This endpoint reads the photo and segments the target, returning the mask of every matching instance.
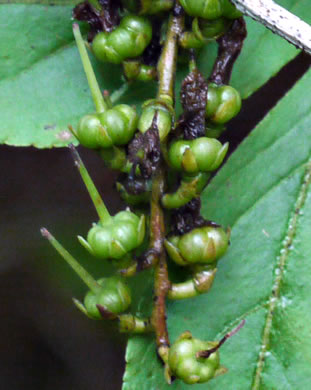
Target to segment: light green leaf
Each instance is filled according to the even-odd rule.
[[[194,389],[259,390],[295,390],[308,388],[311,372],[311,316],[310,305],[311,283],[311,141],[310,132],[311,110],[311,72],[310,70],[264,119],[221,169],[203,195],[202,199],[204,216],[224,225],[232,227],[231,245],[228,252],[219,262],[216,280],[210,292],[197,298],[168,303],[168,324],[171,341],[175,340],[182,331],[190,330],[195,337],[211,340],[218,340],[245,318],[246,323],[239,333],[227,341],[221,349],[221,362],[229,369],[228,373],[202,385],[196,385]],[[165,384],[162,367],[156,356],[154,340],[146,337],[132,337],[129,342],[126,356],[127,362],[123,390],[186,390],[190,387],[176,380],[171,386]]]
[[[66,145],[73,140],[67,130],[68,123],[76,126],[79,119],[85,114],[93,111],[93,106],[85,77],[73,39],[71,31],[71,6],[67,5],[48,6],[46,0],[35,1],[31,5],[28,0],[24,0],[22,4],[8,4],[0,5],[0,72],[0,94],[1,106],[0,143],[19,146],[33,145],[40,148]],[[297,54],[296,49],[255,22],[248,20],[248,36],[244,50],[235,67],[232,83],[241,93],[243,97],[248,96],[263,84],[285,64]],[[100,83],[104,88],[113,91],[123,85],[120,66],[97,63],[95,67]],[[122,102],[140,106],[145,99],[155,97],[156,85],[135,83],[130,88],[127,94],[122,98]],[[282,2],[284,6],[301,16],[307,21],[311,21],[308,0],[287,0]],[[207,76],[217,49],[215,45],[211,45],[201,54],[200,67]],[[177,78],[178,83],[185,74],[185,68],[181,66]],[[61,4],[68,4],[67,0]]]

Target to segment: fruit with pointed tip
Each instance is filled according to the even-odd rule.
[[[76,299],[73,300],[75,304],[86,316],[96,319],[101,319],[104,313],[107,318],[115,318],[116,315],[125,311],[129,306],[131,302],[131,293],[129,288],[121,277],[116,277],[102,278],[97,281],[88,272],[84,267],[80,265],[76,259],[63,247],[47,229],[42,228],[41,233],[50,243],[74,271],[89,288],[90,290],[86,295],[84,301],[84,305]]]
[[[220,360],[219,351],[217,350],[207,358],[198,357],[197,354],[201,351],[209,350],[217,346],[218,342],[208,341],[204,341],[199,339],[193,338],[190,332],[184,332],[173,344],[170,349],[168,359],[168,363],[171,374],[188,384],[204,383],[226,372],[226,369],[220,365]]]

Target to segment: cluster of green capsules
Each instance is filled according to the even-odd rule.
[[[187,121],[187,96],[183,98],[184,118],[178,121],[171,96],[159,91],[158,95],[144,103],[139,116],[134,107],[126,104],[113,105],[109,95],[102,93],[95,76],[78,24],[73,24],[73,31],[95,106],[95,112],[82,117],[76,127],[69,128],[80,144],[101,154],[108,167],[119,170],[126,179],[118,181],[117,186],[121,196],[131,207],[119,212],[115,216],[110,215],[75,148],[70,145],[74,160],[98,213],[99,221],[93,224],[86,237],[77,237],[84,248],[98,259],[112,261],[120,271],[114,276],[95,280],[44,227],[41,232],[81,278],[89,288],[83,302],[73,299],[76,306],[87,316],[94,319],[118,319],[121,332],[141,333],[154,330],[154,325],[149,318],[140,318],[127,312],[131,303],[131,292],[125,278],[137,273],[137,255],[150,239],[148,214],[140,209],[150,202],[154,169],[145,164],[148,156],[143,143],[139,145],[140,135],[149,134],[150,129],[156,129],[161,160],[166,163],[168,190],[161,197],[161,206],[167,215],[168,225],[164,245],[169,259],[179,266],[189,268],[190,278],[180,283],[170,283],[167,299],[181,299],[194,297],[207,291],[211,288],[217,269],[217,262],[226,253],[229,243],[230,232],[213,222],[204,220],[198,213],[191,228],[182,231],[172,227],[174,220],[169,216],[183,213],[191,203],[197,199],[207,184],[212,172],[218,169],[225,157],[228,149],[228,143],[223,144],[217,139],[225,128],[225,124],[239,113],[241,106],[241,99],[237,90],[215,77],[204,81],[196,66],[193,53],[227,33],[236,19],[242,16],[228,0],[180,0],[178,5],[182,7],[184,15],[183,30],[179,33],[178,44],[180,53],[187,51],[193,54],[189,57],[190,70],[185,85],[200,82],[205,89],[205,100],[199,114],[202,130],[187,135],[182,131]],[[151,82],[158,79],[159,55],[156,62],[146,61],[144,55],[156,41],[159,50],[165,43],[165,29],[176,4],[174,0],[122,0],[118,12],[117,23],[107,31],[97,31],[89,46],[94,56],[100,61],[121,64],[128,84],[136,81]],[[189,332],[184,332],[171,346],[165,359],[167,380],[174,376],[189,384],[205,382],[227,371],[220,364],[218,347],[230,336],[228,334],[220,342],[204,341],[192,337]],[[83,4],[97,17],[102,13],[101,2],[93,0]],[[156,35],[154,25],[158,25]]]

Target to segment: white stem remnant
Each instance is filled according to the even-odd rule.
[[[311,26],[306,23],[293,14],[288,11],[271,0],[231,0],[232,3],[244,14],[259,22],[297,47],[302,49],[311,55]]]

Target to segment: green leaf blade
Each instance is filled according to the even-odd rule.
[[[309,129],[311,110],[308,103],[311,98],[311,72],[308,72],[257,127],[250,136],[232,156],[214,179],[202,198],[205,217],[232,227],[231,245],[228,252],[219,262],[215,283],[209,293],[191,300],[168,302],[168,325],[172,343],[182,331],[190,330],[195,337],[217,341],[245,317],[246,321],[245,327],[221,348],[221,361],[229,370],[227,374],[214,379],[207,384],[196,385],[196,389],[256,390],[263,389],[293,390],[306,387],[311,374],[310,363],[310,342],[305,340],[311,329],[308,306],[310,290],[310,223],[311,203],[310,172],[311,142]],[[128,352],[132,358],[128,362],[123,390],[133,390],[139,388],[154,390],[165,390],[172,389],[185,390],[190,387],[178,381],[169,386],[164,382],[163,369],[157,359],[150,340],[140,337],[129,341]],[[153,376],[147,377],[148,368],[152,367]],[[141,365],[136,375],[131,374]],[[142,365],[141,358],[147,363]],[[259,380],[255,386],[257,376]]]

